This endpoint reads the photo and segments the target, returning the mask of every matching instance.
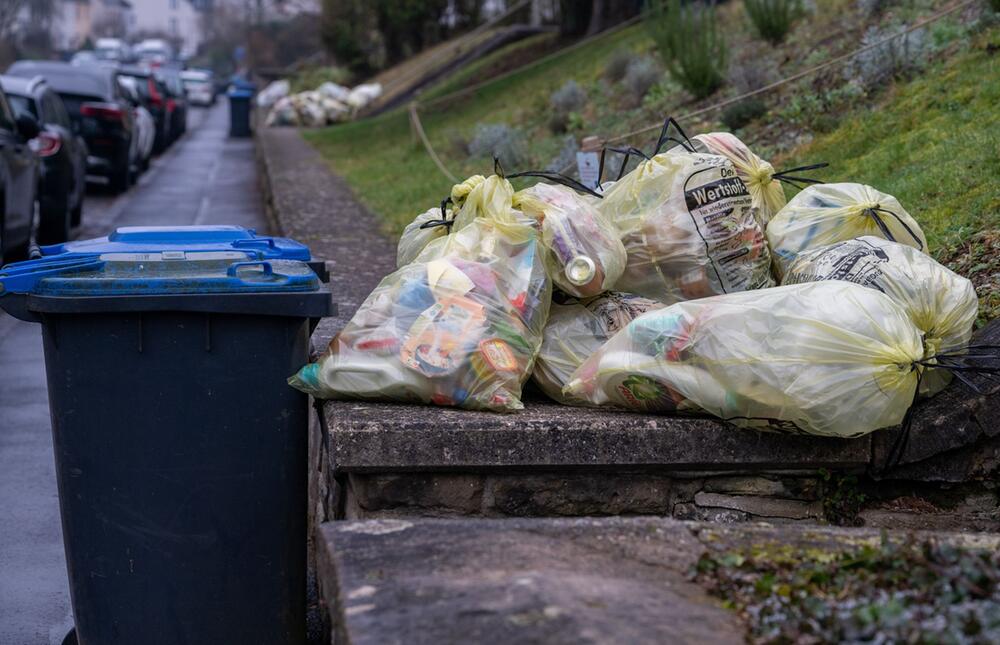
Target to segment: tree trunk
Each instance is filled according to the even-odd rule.
[[[604,22],[605,4],[604,0],[593,0],[589,24],[586,32],[586,36],[591,36],[596,34],[604,29]]]

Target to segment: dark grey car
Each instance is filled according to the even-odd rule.
[[[15,63],[8,69],[7,75],[25,78],[43,77],[62,99],[76,130],[85,140],[88,148],[88,173],[107,177],[113,192],[124,192],[131,184],[133,176],[132,168],[137,158],[137,144],[132,107],[118,81],[116,69],[98,66],[75,66],[62,62],[22,60]]]
[[[29,141],[37,136],[39,129],[37,122],[26,116],[16,118],[0,85],[0,266],[13,259],[22,259],[29,245],[38,181],[40,175],[38,158],[29,145]]]
[[[41,77],[26,79],[0,76],[0,80],[16,116],[27,115],[37,120],[42,128],[39,136],[32,140],[33,148],[42,161],[39,201],[38,243],[52,244],[67,241],[71,226],[79,225],[82,215],[86,181],[87,148],[83,138],[74,131],[70,118],[60,97]]]

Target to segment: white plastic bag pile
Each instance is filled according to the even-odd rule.
[[[359,111],[378,98],[382,92],[382,87],[379,83],[362,84],[352,89],[330,82],[325,82],[314,90],[289,95],[290,87],[288,81],[280,80],[272,83],[257,96],[258,107],[268,110],[265,122],[267,126],[287,126],[320,127],[350,120]]]
[[[941,391],[968,346],[979,305],[972,283],[931,259],[921,227],[894,197],[862,184],[811,184],[786,203],[781,174],[730,133],[710,133],[650,157],[596,195],[567,179],[523,172],[548,179],[516,192],[502,175],[474,176],[455,186],[446,202],[417,216],[400,237],[396,272],[385,279],[331,344],[328,354],[317,364],[305,367],[291,383],[317,396],[418,402],[501,411],[519,410],[522,386],[528,374],[551,399],[570,405],[605,406],[650,413],[711,415],[740,427],[851,438],[901,423],[916,398]]]

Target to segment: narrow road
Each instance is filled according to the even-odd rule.
[[[0,314],[0,645],[58,645],[71,627],[72,620],[60,524],[40,327]],[[193,111],[189,116],[189,133],[159,158],[130,192],[113,198],[97,187],[87,198],[82,225],[75,235],[81,239],[105,235],[118,226],[142,225],[239,224],[266,232],[267,225],[258,188],[252,140],[229,140],[227,107],[221,101],[214,109]]]

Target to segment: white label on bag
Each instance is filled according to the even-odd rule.
[[[599,171],[600,169],[600,158],[598,152],[577,152],[576,156],[579,176],[582,184],[590,188],[595,189],[599,187],[600,179]]]
[[[745,184],[735,173],[729,163],[721,166],[712,165],[692,173],[685,183],[685,202],[695,227],[705,246],[714,276],[724,292],[741,291],[766,286],[769,279],[769,262],[765,244],[762,232],[754,217],[751,198]]]
[[[860,240],[850,240],[830,247],[808,259],[804,266],[805,270],[789,274],[783,284],[794,284],[827,280],[841,280],[884,291],[880,284],[883,273],[881,266],[889,261],[889,256],[884,250],[866,241]]]

